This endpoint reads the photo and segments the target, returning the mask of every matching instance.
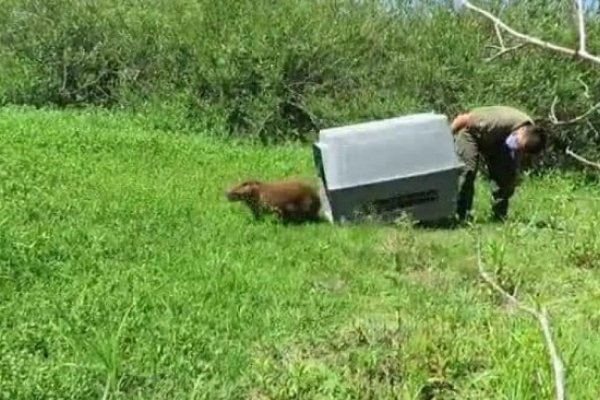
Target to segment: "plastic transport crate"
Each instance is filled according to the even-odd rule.
[[[320,195],[325,216],[331,222],[352,222],[370,216],[389,222],[405,212],[416,221],[433,221],[448,218],[454,214],[458,188],[459,175],[463,165],[456,154],[450,125],[445,115],[433,113],[421,113],[326,129],[320,132],[318,141],[313,144],[314,163],[320,179]]]

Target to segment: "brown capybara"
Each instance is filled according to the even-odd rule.
[[[232,202],[238,201],[246,204],[252,212],[255,219],[259,218],[265,213],[274,213],[284,222],[299,222],[316,221],[320,219],[319,214],[321,206],[320,199],[315,189],[310,185],[304,182],[296,180],[292,180],[272,182],[264,182],[257,180],[247,180],[231,188],[226,194],[228,200]]]

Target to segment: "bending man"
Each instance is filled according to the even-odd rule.
[[[460,184],[457,205],[458,220],[463,221],[469,216],[472,206],[474,194],[474,185],[481,157],[485,161],[492,184],[492,219],[497,220],[505,220],[508,211],[509,201],[514,193],[517,182],[517,176],[523,154],[538,154],[545,148],[547,139],[545,131],[541,128],[535,125],[531,117],[524,112],[508,106],[487,106],[473,109],[469,112],[458,115],[452,122],[452,131],[455,136],[455,143],[457,154],[465,164],[465,168],[460,178]]]

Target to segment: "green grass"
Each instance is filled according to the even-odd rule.
[[[343,227],[326,224],[285,227],[268,221],[256,223],[242,206],[225,202],[224,189],[245,177],[313,176],[309,147],[292,146],[268,148],[149,130],[142,119],[112,114],[39,111],[9,108],[0,111],[0,399],[326,399],[449,398],[472,399],[551,399],[553,383],[546,350],[536,321],[508,306],[477,277],[476,232],[481,228],[484,263],[503,285],[527,300],[534,296],[552,303],[549,307],[557,342],[567,367],[567,389],[573,399],[597,399],[600,394],[600,338],[596,333],[600,325],[600,236],[600,187],[577,176],[526,178],[512,203],[510,219],[504,226],[485,221],[489,205],[486,183],[478,184],[476,228],[449,231],[369,224]],[[434,397],[435,378],[454,387]]]

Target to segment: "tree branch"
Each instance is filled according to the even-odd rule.
[[[477,254],[478,266],[480,275],[490,286],[509,300],[518,308],[530,314],[537,319],[542,331],[551,360],[551,364],[554,372],[556,400],[565,400],[565,389],[564,366],[559,354],[557,347],[553,339],[549,320],[546,309],[542,307],[540,311],[523,304],[514,296],[505,291],[485,270],[481,258],[481,241],[478,237]]]
[[[498,27],[513,36],[520,39],[525,42],[558,52],[583,59],[592,62],[596,64],[600,64],[600,57],[590,54],[585,47],[586,37],[585,32],[585,28],[583,20],[583,7],[579,7],[583,0],[574,0],[577,4],[577,11],[579,31],[579,48],[573,49],[551,43],[530,35],[525,34],[514,29],[509,26],[500,19],[489,12],[474,5],[468,0],[456,0],[455,3],[459,6],[463,6],[472,11],[481,15],[494,23]]]
[[[516,50],[527,43],[589,61],[600,65],[600,57],[589,53],[586,46],[587,38],[585,26],[583,0],[573,0],[577,23],[578,37],[579,39],[577,48],[573,49],[557,45],[547,41],[517,31],[506,24],[499,18],[489,12],[474,5],[468,0],[455,0],[455,8],[465,7],[470,10],[483,16],[494,23],[494,28],[500,44],[500,46],[494,46],[500,51],[486,60],[488,62],[510,51]],[[600,102],[593,106],[585,113],[569,120],[559,121],[555,113],[555,109],[558,98],[554,98],[549,115],[550,122],[555,125],[563,125],[572,124],[581,121],[592,113],[600,108]],[[524,42],[519,45],[508,48],[504,45],[504,41],[500,29],[501,29],[513,36],[520,39]],[[589,87],[579,78],[580,83],[584,86],[584,96],[589,99]]]
[[[550,109],[549,118],[552,124],[557,125],[563,125],[572,124],[581,121],[600,108],[600,102],[591,107],[584,113],[576,117],[572,118],[568,120],[558,120],[555,113],[555,108],[558,101],[558,97],[555,97],[553,101]]]
[[[593,162],[575,153],[568,148],[567,148],[565,152],[568,155],[575,159],[584,164],[595,168],[600,169],[600,163]]]

